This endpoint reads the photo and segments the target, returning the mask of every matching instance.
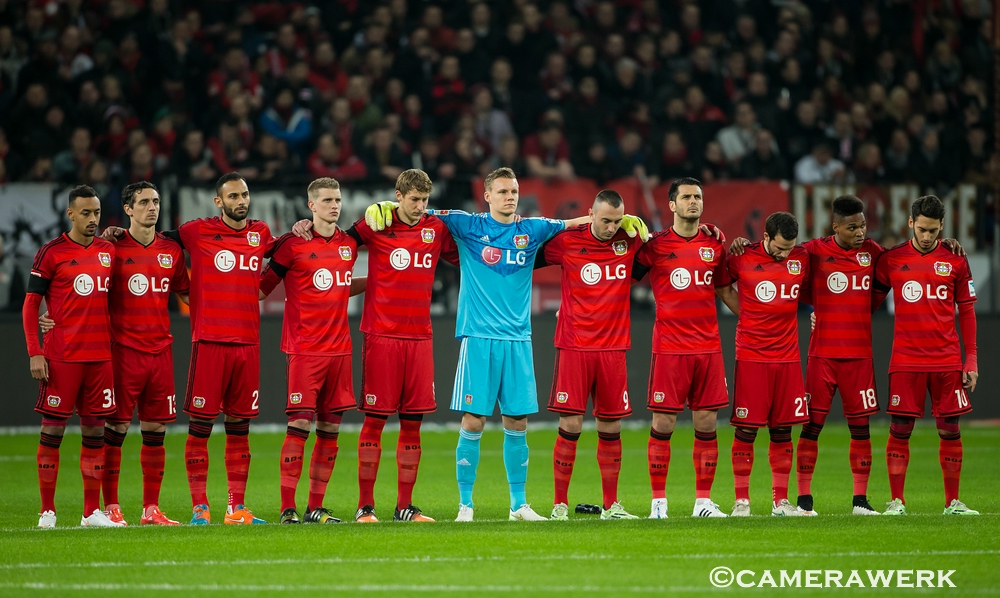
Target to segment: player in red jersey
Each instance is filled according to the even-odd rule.
[[[41,505],[38,528],[53,528],[56,524],[55,492],[59,465],[59,449],[68,420],[75,411],[79,414],[83,439],[80,462],[84,491],[84,513],[80,525],[98,527],[121,527],[121,523],[110,520],[100,509],[101,480],[105,471],[103,421],[115,411],[108,313],[108,294],[115,251],[111,244],[95,237],[101,211],[100,201],[94,188],[82,185],[70,191],[67,213],[72,229],[43,246],[36,255],[22,312],[22,317],[32,377],[41,382],[35,410],[42,414],[41,434],[37,457]],[[38,327],[39,306],[44,299],[50,314],[62,325],[45,335],[44,348],[39,346]]]
[[[215,203],[222,211],[222,216],[189,221],[175,231],[166,231],[165,235],[179,242],[191,256],[191,283],[190,294],[192,339],[193,343],[184,410],[190,416],[189,433],[185,449],[185,458],[193,505],[192,524],[201,525],[211,523],[206,488],[209,461],[207,444],[220,409],[225,417],[226,441],[225,460],[229,492],[229,503],[224,522],[228,524],[250,524],[265,523],[244,506],[244,499],[251,454],[248,441],[249,420],[257,416],[259,405],[259,294],[262,260],[270,255],[274,242],[266,222],[248,219],[250,195],[245,179],[234,171],[217,180]],[[120,237],[125,231],[110,226],[105,238]]]
[[[362,218],[345,232],[369,251],[367,280],[361,326],[364,335],[362,388],[358,407],[365,415],[358,446],[360,493],[355,521],[367,523],[378,521],[375,511],[374,488],[382,452],[382,432],[390,414],[399,413],[400,435],[397,444],[397,501],[393,520],[423,522],[434,521],[411,502],[421,456],[420,429],[423,416],[436,410],[432,333],[430,307],[437,263],[439,259],[458,264],[458,248],[443,221],[425,214],[432,189],[432,182],[424,171],[410,168],[397,177],[395,193],[399,206],[390,225],[378,232],[371,229]],[[303,221],[292,228],[300,232],[309,227]]]
[[[152,183],[142,181],[125,186],[122,196],[124,212],[130,217],[130,227],[124,236],[116,242],[110,295],[112,346],[116,411],[108,417],[104,432],[106,468],[103,481],[105,512],[111,520],[125,523],[118,500],[118,483],[122,457],[122,447],[134,413],[138,407],[142,443],[140,459],[143,477],[143,511],[140,524],[178,525],[160,511],[158,505],[165,460],[164,439],[166,424],[176,421],[176,398],[173,375],[172,340],[168,310],[169,292],[177,293],[186,303],[190,285],[182,248],[176,242],[155,232],[161,202],[158,191]]]
[[[626,210],[619,192],[607,189],[599,192],[589,213],[591,222],[566,229],[546,242],[536,259],[535,268],[562,265],[562,298],[555,336],[556,357],[548,410],[561,415],[553,456],[555,494],[551,520],[568,520],[567,496],[588,399],[593,398],[593,414],[597,420],[598,442],[597,457],[602,479],[603,500],[602,519],[636,519],[618,501],[618,481],[622,459],[621,419],[631,414],[625,353],[631,346],[630,315],[630,287],[633,262],[642,239],[630,236],[620,227]]]
[[[808,252],[795,244],[798,234],[798,225],[793,215],[778,211],[766,219],[763,243],[749,245],[741,256],[730,254],[726,265],[737,286],[740,308],[736,337],[736,361],[734,407],[730,422],[736,429],[732,452],[736,497],[732,516],[750,516],[749,480],[754,458],[753,444],[759,428],[768,427],[770,437],[769,460],[772,472],[773,505],[772,516],[796,516],[804,513],[787,500],[788,480],[792,462],[791,426],[808,422],[808,405],[803,386],[797,334],[797,312],[800,291],[808,283],[810,267]]]
[[[895,323],[893,348],[889,372],[889,413],[892,417],[886,455],[892,501],[888,505],[885,515],[905,515],[904,483],[909,459],[909,440],[916,418],[922,418],[928,392],[940,439],[939,460],[943,472],[946,515],[979,515],[959,500],[959,485],[963,452],[959,423],[960,416],[972,412],[967,392],[974,392],[978,378],[975,303],[976,295],[968,260],[949,251],[938,239],[942,227],[945,210],[940,198],[924,195],[913,202],[909,222],[913,238],[885,252],[876,264],[873,305],[877,306],[892,289],[895,302]],[[955,323],[956,306],[965,354],[964,364]]]
[[[716,425],[718,409],[728,406],[728,394],[717,319],[716,296],[720,297],[735,313],[739,314],[739,304],[725,265],[727,253],[721,240],[699,228],[704,206],[701,182],[688,177],[672,182],[668,198],[675,218],[671,229],[655,234],[637,254],[633,277],[638,281],[649,272],[656,305],[656,321],[654,325],[647,404],[653,415],[647,452],[652,494],[650,518],[667,518],[666,480],[671,452],[670,441],[678,414],[687,406],[691,409],[695,437],[692,457],[696,474],[696,499],[693,511],[694,517],[726,517],[710,497],[718,456]]]
[[[307,241],[289,233],[279,238],[261,281],[261,295],[266,296],[284,279],[286,292],[281,350],[287,354],[287,431],[280,458],[282,524],[315,523],[340,523],[322,504],[338,451],[337,441],[343,412],[356,406],[353,391],[351,360],[352,347],[347,313],[349,297],[363,290],[364,279],[353,279],[353,270],[357,255],[357,242],[337,227],[342,203],[340,184],[333,178],[318,178],[307,189],[308,205],[313,214],[313,237]],[[295,495],[303,464],[304,447],[314,417],[316,421],[316,437],[309,469],[310,485],[307,509],[302,520],[296,509]]]

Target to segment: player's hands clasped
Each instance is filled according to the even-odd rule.
[[[399,206],[395,201],[383,201],[370,205],[365,212],[365,219],[366,223],[372,230],[377,232],[383,230],[392,224],[393,214],[394,210]]]
[[[650,235],[647,226],[641,218],[627,214],[623,218],[621,224],[621,228],[631,237],[639,236],[640,240],[644,242],[647,241]]]

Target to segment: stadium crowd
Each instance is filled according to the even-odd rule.
[[[144,0],[0,0],[0,181],[56,181],[94,186],[105,202],[105,223],[121,216],[120,188],[130,183],[176,176],[179,183],[208,187],[224,172],[239,171],[253,187],[303,184],[317,177],[391,184],[405,168],[422,168],[437,183],[453,182],[443,204],[458,205],[469,197],[468,181],[502,165],[528,176],[608,180],[635,175],[649,185],[693,174],[706,183],[726,179],[786,179],[800,182],[917,183],[927,191],[943,193],[960,181],[984,183],[992,143],[990,3],[984,0],[842,2],[741,0],[461,1],[430,2],[337,0],[326,3]]]

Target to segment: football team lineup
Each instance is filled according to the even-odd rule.
[[[215,420],[223,413],[227,505],[222,522],[234,525],[266,523],[246,505],[250,468],[250,422],[260,412],[260,300],[284,283],[286,298],[280,350],[287,354],[287,428],[279,450],[280,524],[340,523],[324,502],[338,456],[343,413],[356,408],[364,415],[356,450],[358,502],[354,522],[377,523],[375,491],[387,420],[397,415],[395,522],[435,521],[412,502],[423,452],[421,421],[440,407],[435,398],[430,305],[436,267],[441,259],[461,268],[456,333],[461,345],[449,407],[462,415],[453,464],[460,499],[455,521],[472,522],[477,512],[473,496],[481,461],[497,463],[483,447],[485,422],[499,407],[503,430],[500,452],[507,482],[510,521],[569,521],[569,495],[589,404],[597,432],[596,452],[602,501],[591,510],[603,520],[637,519],[618,492],[623,460],[622,420],[632,414],[625,356],[631,345],[630,286],[648,276],[657,308],[645,405],[653,413],[645,449],[651,520],[668,518],[667,480],[678,413],[691,410],[694,501],[692,518],[748,517],[757,431],[767,428],[773,516],[815,517],[813,482],[822,453],[838,450],[818,441],[838,393],[847,422],[852,493],[848,514],[907,516],[905,493],[915,420],[924,417],[928,395],[936,430],[945,515],[979,515],[958,498],[964,450],[960,424],[978,380],[974,281],[962,247],[941,237],[945,205],[932,194],[913,200],[909,222],[912,238],[890,249],[868,238],[862,200],[845,194],[832,202],[833,234],[799,244],[799,222],[786,211],[769,215],[760,241],[738,238],[728,245],[721,231],[701,221],[706,203],[699,180],[681,177],[670,186],[671,227],[651,235],[641,219],[627,214],[622,196],[610,188],[597,194],[588,215],[570,220],[519,217],[516,173],[500,167],[484,179],[485,213],[428,209],[433,183],[421,169],[405,170],[396,181],[396,201],[375,204],[350,228],[340,228],[341,184],[331,177],[313,180],[306,193],[313,217],[277,238],[263,221],[249,219],[250,189],[237,172],[219,178],[214,201],[222,213],[157,234],[160,205],[157,187],[144,181],[126,186],[121,197],[130,228],[107,227],[99,236],[100,197],[84,184],[70,191],[67,210],[72,229],[38,250],[22,314],[32,376],[41,384],[35,409],[42,417],[37,453],[40,528],[56,528],[55,498],[62,442],[70,416],[80,415],[84,527],[126,527],[118,483],[133,458],[121,451],[133,418],[138,415],[141,437],[142,525],[179,525],[159,508],[167,463],[166,426],[178,419],[168,304],[172,292],[191,307],[192,353],[181,410],[190,417],[183,455],[194,525],[209,525],[209,446]],[[562,266],[553,384],[546,408],[560,417],[551,451],[553,504],[549,517],[535,512],[528,500],[528,417],[538,412],[530,320],[533,269]],[[895,326],[887,400],[876,393],[871,315],[887,298],[894,303]],[[720,458],[717,411],[731,406],[734,504],[724,511],[711,497]],[[717,298],[737,316],[735,380],[730,398],[718,325]],[[354,391],[348,299],[364,293],[361,389]],[[884,456],[891,501],[881,511],[868,502],[873,461]],[[800,360],[797,314],[801,302],[814,308],[805,374]],[[874,449],[870,417],[884,407],[891,417],[887,438]],[[306,502],[302,510],[296,498],[313,429]],[[360,248],[368,250],[368,276],[352,275]],[[788,494],[793,467],[798,495]]]

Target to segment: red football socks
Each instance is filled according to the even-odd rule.
[[[226,439],[225,458],[229,495],[229,506],[234,507],[245,504],[245,493],[251,458],[249,440],[249,421],[225,422]]]
[[[55,511],[54,499],[59,467],[60,447],[63,437],[49,434],[41,433],[36,459],[37,463],[40,493],[41,497],[41,512],[50,511]]]
[[[295,493],[301,474],[305,443],[310,431],[291,426],[287,426],[285,439],[282,446],[280,457],[280,486],[281,510],[296,507]]]
[[[568,432],[559,427],[553,453],[554,489],[554,504],[568,504],[568,491],[575,463],[578,441],[580,434]]]
[[[189,425],[189,432],[185,447],[185,453],[186,469],[193,506],[208,504],[206,487],[209,465],[208,440],[213,428],[213,422],[200,422],[192,421]]]
[[[939,447],[939,459],[942,470],[945,495],[945,507],[949,506],[951,502],[959,497],[959,486],[963,455],[963,445],[960,437],[953,439],[941,439]]]
[[[718,444],[716,432],[703,432],[695,431],[692,456],[696,477],[696,499],[709,499],[714,481],[718,459]]]
[[[811,494],[811,483],[814,471],[818,453],[818,448],[816,440],[800,436],[798,440],[796,460],[796,474],[798,495],[807,495]]]
[[[412,503],[412,495],[417,476],[421,455],[420,432],[421,420],[405,419],[401,417],[399,421],[400,425],[400,432],[398,440],[396,453],[398,473],[397,480],[398,480],[397,509],[404,509]]]
[[[753,443],[756,437],[756,429],[749,433],[737,428],[732,447],[732,463],[734,475],[735,495],[736,500],[749,500],[749,482],[754,460],[754,447]]]
[[[671,453],[670,437],[672,433],[661,433],[651,427],[647,450],[649,474],[653,500],[666,498],[665,488]]]
[[[360,434],[358,444],[358,455],[359,463],[358,474],[360,494],[358,508],[368,505],[374,506],[374,488],[381,456],[381,437],[387,418],[366,415]]]
[[[104,451],[104,436],[83,436],[80,463],[83,480],[84,496],[84,512],[86,517],[100,509],[101,485],[105,466]]]
[[[608,509],[618,499],[617,495],[618,483],[621,466],[622,448],[620,433],[606,433],[598,432],[598,441],[597,458],[602,480],[602,485],[604,508]]]
[[[104,434],[105,471],[102,480],[102,492],[105,506],[119,504],[118,490],[122,455],[122,446],[126,435],[110,428],[104,427]]]
[[[140,454],[140,461],[143,479],[143,508],[159,504],[159,496],[163,478],[165,465],[164,432],[142,431],[142,444]]]
[[[886,451],[887,465],[891,498],[902,500],[905,505],[904,491],[905,479],[910,455],[909,442],[909,438],[901,439],[890,434],[887,443]]]
[[[307,509],[311,510],[322,506],[330,477],[334,468],[338,452],[338,442],[339,432],[330,432],[316,429],[316,438],[311,457],[309,473],[310,481]]]

